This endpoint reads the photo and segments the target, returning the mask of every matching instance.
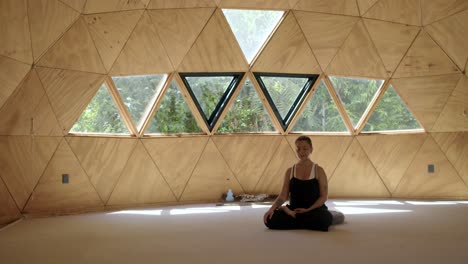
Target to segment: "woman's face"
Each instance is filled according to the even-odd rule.
[[[305,141],[297,141],[296,144],[296,151],[297,155],[300,160],[307,160],[312,152],[312,149],[310,145]]]

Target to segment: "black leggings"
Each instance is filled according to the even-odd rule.
[[[273,229],[287,230],[288,229],[302,229],[317,230],[327,232],[329,227],[332,223],[332,215],[327,208],[322,207],[310,211],[306,213],[296,214],[296,219],[281,210],[275,210],[273,215],[272,215],[271,219],[267,219],[267,223],[265,224],[268,228]]]

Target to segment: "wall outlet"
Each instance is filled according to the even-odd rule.
[[[434,164],[428,164],[428,173],[434,173],[435,172],[435,168]]]
[[[68,184],[69,182],[69,174],[62,174],[62,184]]]

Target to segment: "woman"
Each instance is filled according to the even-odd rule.
[[[313,149],[311,139],[306,136],[301,136],[295,140],[296,147],[296,151],[299,161],[286,171],[282,191],[271,207],[264,215],[264,222],[267,227],[271,229],[309,229],[314,230],[327,231],[332,222],[332,215],[325,204],[328,196],[328,188],[327,177],[323,168],[311,161],[309,157]],[[290,195],[290,204],[286,206],[281,206],[288,198]]]

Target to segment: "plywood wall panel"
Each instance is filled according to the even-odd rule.
[[[79,12],[83,12],[84,7],[86,3],[86,0],[58,0],[65,4]]]
[[[468,8],[468,0],[421,0],[422,15],[423,25],[426,25],[438,20],[454,14],[464,10]]]
[[[82,18],[79,18],[73,25],[63,36],[62,38],[55,43],[53,47],[50,48],[39,61],[37,65],[42,66],[80,71],[100,73],[107,73],[99,54],[91,37],[87,29],[86,24]]]
[[[105,68],[109,71],[113,64],[137,23],[144,11],[129,11],[88,15],[83,17],[87,25],[92,38],[101,57]]]
[[[26,212],[38,212],[63,211],[87,208],[97,208],[102,206],[103,204],[96,191],[90,182],[86,174],[79,164],[79,162],[67,143],[63,138],[60,144],[46,168],[41,178],[29,200],[24,210]],[[69,184],[62,184],[62,174],[69,174]]]
[[[431,38],[424,30],[422,30],[410,48],[395,72],[393,76],[397,78],[406,77],[428,76],[455,73],[459,71],[456,66],[443,51]]]
[[[142,16],[115,63],[111,71],[111,75],[138,75],[145,74],[164,73],[173,71],[173,67],[167,54],[160,40],[156,30],[146,11]]]
[[[364,23],[372,40],[373,41],[386,69],[390,74],[394,72],[401,60],[408,50],[410,46],[420,30],[420,28],[415,26],[404,25],[388,22],[368,19],[364,19]]]
[[[340,162],[329,182],[329,196],[334,197],[364,197],[383,198],[390,197],[390,193],[371,162],[369,161],[368,157],[356,138],[355,138]]]
[[[2,36],[2,40],[0,43],[0,55],[6,56],[20,61],[25,63],[32,64],[33,60],[32,55],[31,42],[27,10],[27,0],[5,0],[0,2],[0,36]]]
[[[369,9],[363,16],[367,18],[371,18],[381,20],[388,21],[405,24],[420,26],[421,24],[421,15],[420,0],[380,0]]]
[[[321,71],[320,67],[311,50],[302,31],[293,14],[290,12],[280,25],[258,57],[253,66],[253,71],[266,72],[295,73],[320,73]]]
[[[1,178],[0,179],[0,225],[8,224],[9,223],[21,218],[21,214],[13,199],[7,189]]]
[[[93,97],[103,82],[105,76],[97,74],[47,68],[38,67],[37,71],[46,91],[52,107],[63,130],[68,132],[74,124]]]
[[[418,135],[366,135],[358,136],[357,138],[367,155],[391,193],[394,192],[398,184],[418,151],[424,142],[427,136],[426,134],[420,134]]]
[[[184,72],[231,72],[244,71],[248,69],[248,65],[243,55],[242,51],[235,38],[225,18],[224,18],[221,10],[217,9],[183,60],[179,67],[179,71]]]
[[[191,47],[202,30],[215,9],[213,8],[197,8],[195,9],[180,9],[158,10],[154,10],[148,11],[152,21],[156,27],[157,31],[171,61],[175,68],[177,68]]]
[[[432,129],[434,131],[468,131],[468,119],[467,115],[468,109],[468,76],[463,76],[458,83],[456,87],[453,91],[438,118],[437,121]]]
[[[31,66],[6,57],[0,56],[0,109],[8,98],[18,86],[22,80],[27,74],[31,68]]]
[[[322,13],[327,13],[334,14],[355,16],[359,16],[358,6],[355,0],[300,0],[294,8],[294,9],[299,10],[310,11]]]
[[[255,188],[255,193],[276,194],[278,195],[281,191],[282,186],[284,181],[285,174],[288,168],[290,168],[298,161],[297,157],[295,153],[285,138],[283,138],[280,143],[278,148],[268,164],[262,176],[257,184]]]
[[[341,75],[381,78],[386,78],[388,74],[371,38],[368,33],[362,21],[359,21],[354,28],[347,39],[342,46],[338,53],[328,67],[326,73],[333,75]]]
[[[359,18],[355,17],[335,15],[314,13],[299,11],[294,11],[294,14],[316,58],[322,69],[326,69],[328,65],[336,54],[346,39]]]
[[[28,11],[31,34],[32,48],[35,63],[53,43],[59,39],[62,34],[66,32],[71,25],[78,19],[80,13],[74,10],[68,6],[56,0],[28,0]]]
[[[268,0],[251,0],[247,1],[243,0],[223,0],[217,5],[221,8],[235,8],[242,9],[240,8],[253,9],[282,9],[286,10],[290,8],[289,3],[288,1]]]
[[[360,14],[361,16],[365,14],[374,4],[380,0],[357,0],[358,5]]]
[[[32,117],[32,134],[39,136],[61,136],[67,133],[67,131],[63,131],[59,123],[50,103],[48,96],[44,95],[36,108]]]
[[[207,137],[195,137],[191,138],[168,138],[146,139],[141,140],[155,163],[166,180],[177,199],[179,199],[207,143],[209,138]]]
[[[119,178],[136,144],[136,139],[101,138],[95,138],[69,137],[71,138],[66,138],[71,148],[77,157],[81,165],[87,174],[90,180],[104,203],[109,199],[112,191],[116,185]]]
[[[403,177],[394,194],[395,197],[420,198],[453,198],[468,197],[468,189],[462,179],[457,173],[452,164],[448,161],[446,157],[432,137],[428,136],[424,144],[419,151]],[[428,164],[434,164],[434,173],[428,173]]]
[[[130,157],[114,189],[108,202],[109,205],[137,204],[169,202],[175,202],[176,198],[165,180],[149,155],[141,141],[138,141],[133,152]]]
[[[431,134],[443,152],[465,182],[468,185],[468,132],[455,132],[453,133],[433,133]]]
[[[455,63],[459,69],[463,70],[467,62],[468,58],[468,10],[465,11],[429,25],[425,29]]]
[[[460,74],[449,74],[451,75],[446,75],[426,77],[406,78],[392,80],[392,84],[411,111],[426,130],[431,131],[446,103],[449,97],[459,81],[462,75]]]
[[[226,193],[230,187],[236,196],[244,191],[236,178],[225,161],[212,140],[209,140],[181,196],[181,201],[216,201],[222,199],[222,195]]]
[[[111,12],[129,10],[142,9],[146,8],[150,0],[104,0],[106,1],[98,0],[87,0],[84,10],[85,15],[86,14],[96,13]]]
[[[281,141],[281,137],[273,136],[266,136],[262,137],[254,136],[237,136],[233,137],[218,136],[213,137],[213,141],[217,146],[223,157],[231,169],[246,193],[254,193],[256,185],[263,173],[266,167],[275,153]]]
[[[151,0],[151,1],[148,6],[148,9],[169,9],[190,8],[195,8],[212,7],[216,7],[216,5],[215,1],[211,0]]]

